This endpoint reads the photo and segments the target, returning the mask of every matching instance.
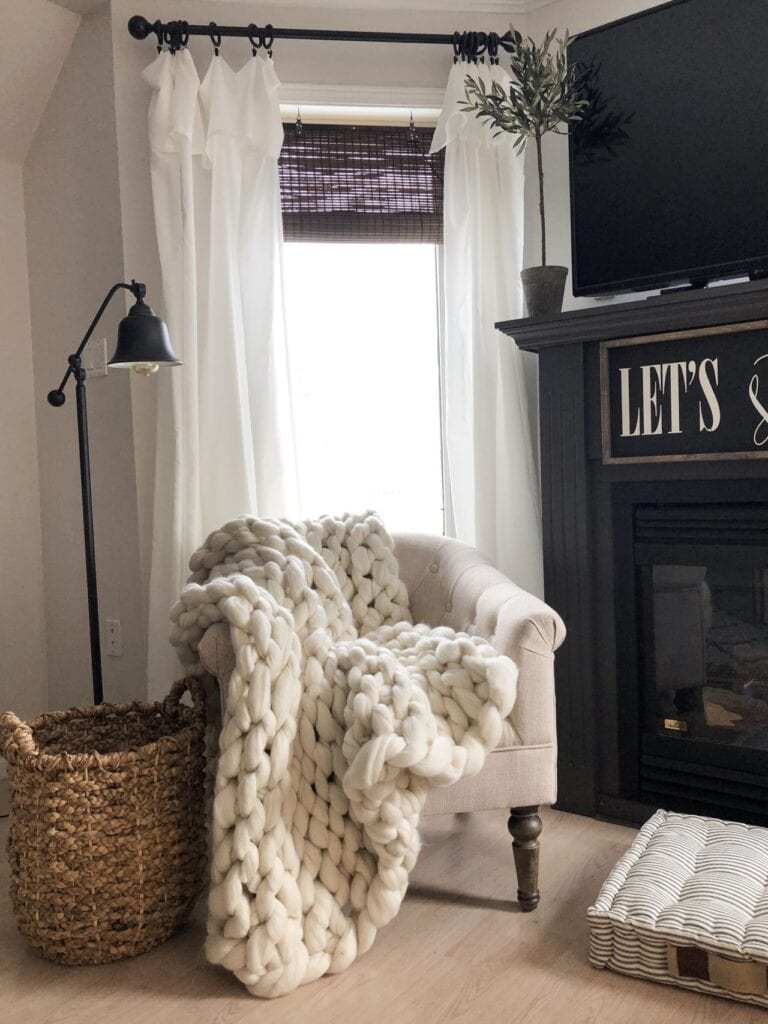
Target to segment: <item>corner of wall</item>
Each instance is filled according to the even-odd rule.
[[[38,449],[34,399],[35,390],[27,267],[27,242],[21,165],[0,160],[0,303],[4,328],[0,335],[0,349],[5,365],[13,367],[13,378],[7,382],[2,403],[3,444],[0,448],[0,554],[4,583],[0,596],[0,617],[3,633],[0,648],[0,678],[3,684],[3,705],[25,719],[41,713],[46,703],[46,670]]]

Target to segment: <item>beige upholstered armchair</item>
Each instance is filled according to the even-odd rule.
[[[552,804],[556,796],[556,742],[554,692],[554,653],[565,637],[565,627],[558,614],[540,600],[517,587],[476,550],[453,539],[421,534],[395,534],[395,552],[410,599],[413,620],[433,626],[445,625],[488,639],[500,653],[508,655],[519,666],[518,695],[498,747],[489,757],[481,773],[444,789],[432,790],[424,813],[460,812],[496,808],[511,808],[508,826],[513,842],[521,910],[531,911],[538,905],[538,839],[541,829],[538,806]],[[220,623],[209,628],[198,649],[205,668],[222,682],[227,681],[234,665],[227,626]]]

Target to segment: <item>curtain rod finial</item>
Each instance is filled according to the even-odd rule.
[[[128,29],[131,36],[138,40],[143,40],[147,38],[151,30],[151,25],[147,19],[140,15],[133,15],[128,22]]]

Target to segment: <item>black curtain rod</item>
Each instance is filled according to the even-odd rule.
[[[270,51],[274,39],[295,39],[335,41],[449,45],[453,47],[454,56],[472,60],[487,53],[492,61],[497,59],[498,48],[510,51],[515,45],[514,33],[508,32],[501,36],[495,33],[470,32],[443,34],[276,28],[270,25],[259,27],[253,24],[246,26],[224,26],[212,22],[206,25],[189,24],[185,21],[151,22],[139,15],[135,15],[128,21],[128,28],[133,39],[144,40],[154,33],[158,47],[168,45],[173,51],[185,45],[190,36],[208,36],[217,49],[222,37],[238,37],[250,40],[254,50],[260,47]]]

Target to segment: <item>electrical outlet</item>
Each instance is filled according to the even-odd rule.
[[[82,364],[86,371],[86,376],[89,378],[94,377],[107,376],[107,338],[91,338],[87,344],[82,355]]]
[[[121,624],[120,620],[116,619],[106,619],[106,654],[109,656],[118,657],[122,657],[122,647]]]

